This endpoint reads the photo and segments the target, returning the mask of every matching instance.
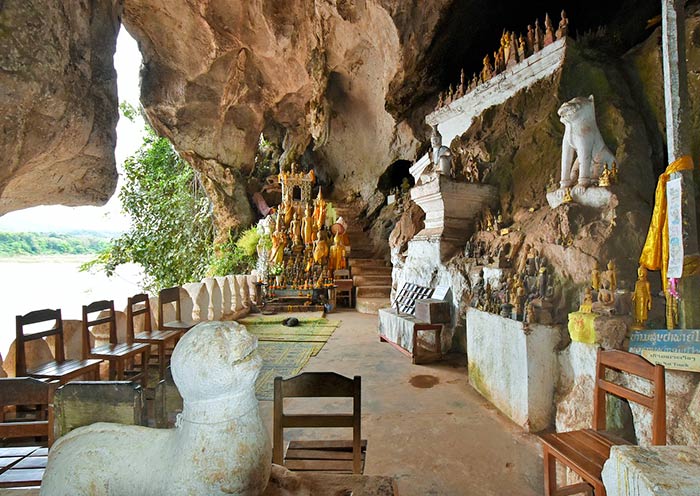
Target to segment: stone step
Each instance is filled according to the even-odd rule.
[[[378,310],[381,308],[386,308],[390,307],[390,298],[386,297],[357,297],[355,307],[357,312],[367,314],[378,314]]]
[[[383,286],[362,286],[356,287],[356,293],[357,297],[383,297],[388,298],[391,294],[391,285],[385,285]]]
[[[351,272],[353,276],[362,275],[378,275],[391,276],[392,272],[392,267],[386,266],[361,266],[351,266]]]
[[[385,275],[359,275],[353,277],[355,287],[363,286],[392,285],[392,277]]]
[[[349,263],[351,267],[385,267],[388,265],[384,259],[374,258],[363,258],[352,256],[354,257],[349,258]]]

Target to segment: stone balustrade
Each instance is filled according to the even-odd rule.
[[[229,275],[218,277],[206,278],[199,282],[183,284],[180,293],[181,319],[186,320],[236,320],[248,314],[254,298],[256,275]],[[82,321],[64,319],[64,345],[67,359],[80,359],[82,354]],[[53,359],[53,343],[45,340],[38,340],[27,343],[26,347],[27,365],[29,369],[34,368]],[[0,357],[0,377],[15,377],[16,343],[12,342],[6,357]],[[119,341],[126,341],[126,308],[115,311],[117,334]],[[109,331],[106,325],[94,327],[91,334],[92,344],[105,344],[109,338]],[[152,327],[157,329],[158,319],[158,296],[150,297]],[[174,320],[175,310],[173,303],[164,307],[165,320]],[[144,319],[137,318],[135,324],[135,333],[143,331]]]

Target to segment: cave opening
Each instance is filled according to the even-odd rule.
[[[411,187],[415,184],[415,181],[409,170],[412,164],[413,163],[407,160],[397,160],[388,167],[380,177],[377,184],[377,189],[385,194],[389,194],[396,188],[400,188],[406,178]]]

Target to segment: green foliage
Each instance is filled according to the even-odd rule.
[[[111,247],[100,254],[98,258],[84,267],[86,269],[94,265],[101,265],[107,274],[112,274],[116,266],[124,263],[133,262],[141,264],[146,274],[145,287],[153,290],[199,280],[206,275],[213,252],[213,226],[210,203],[202,188],[194,171],[177,153],[166,138],[158,137],[152,129],[147,126],[143,144],[135,154],[124,161],[125,183],[119,194],[124,211],[132,218],[129,230],[114,241]]]
[[[250,246],[253,236],[249,234],[245,242],[240,243],[241,237],[235,239],[231,239],[225,244],[216,246],[215,254],[212,259],[209,269],[209,275],[214,276],[232,274],[246,274],[255,268],[257,257],[256,246],[259,235],[258,234],[250,254]],[[245,233],[255,230],[255,227],[243,232]]]
[[[246,256],[253,257],[257,255],[257,245],[261,236],[256,226],[254,226],[244,231],[243,231],[235,242],[235,246],[243,252]]]
[[[122,101],[119,105],[119,108],[123,116],[129,120],[129,121],[134,122],[139,113],[138,109],[137,109],[132,105],[126,101]]]
[[[97,253],[105,249],[109,244],[109,238],[104,235],[83,233],[44,233],[22,232],[0,232],[0,256],[7,257],[26,255],[51,255],[74,254],[88,254]]]

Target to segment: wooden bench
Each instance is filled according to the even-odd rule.
[[[43,309],[35,311],[16,317],[16,377],[28,376],[58,381],[62,384],[79,377],[84,377],[90,379],[99,380],[99,366],[102,360],[96,359],[70,360],[65,359],[63,324],[60,310]],[[26,366],[25,343],[32,340],[41,339],[54,336],[54,356],[55,360],[42,365],[31,370],[27,370]],[[50,322],[54,323],[49,329],[28,333],[24,327],[39,324],[46,324]]]
[[[200,321],[182,320],[180,296],[180,287],[172,287],[164,289],[159,292],[159,299],[158,328],[164,330],[172,330],[184,333],[196,325]],[[165,321],[165,306],[173,302],[175,309],[175,320],[169,321]]]
[[[109,380],[138,380],[145,389],[147,383],[147,373],[150,350],[150,346],[146,344],[129,342],[128,337],[126,343],[119,343],[117,338],[115,313],[113,301],[101,300],[82,307],[82,323],[83,331],[82,342],[84,359],[93,358],[107,360],[109,364]],[[92,348],[90,344],[90,328],[107,323],[109,327],[109,344],[102,345]],[[108,312],[106,317],[97,316],[92,319],[88,316],[99,312]],[[137,371],[135,362],[136,357],[140,357],[140,363]]]
[[[361,440],[361,376],[356,376],[352,379],[330,372],[307,372],[287,379],[276,377],[274,381],[273,454],[273,463],[284,466],[293,471],[328,471],[359,474],[363,473],[366,447],[366,440]],[[353,413],[329,414],[284,414],[284,398],[348,397],[353,399]],[[309,427],[330,428],[353,428],[353,440],[329,441],[290,441],[285,454],[283,432],[285,428],[311,428]]]
[[[617,350],[604,351],[598,350],[593,404],[594,408],[592,429],[541,435],[543,446],[545,496],[564,496],[583,492],[589,495],[605,496],[606,492],[601,479],[601,471],[610,454],[610,446],[629,444],[626,440],[606,432],[606,394],[611,394],[620,398],[637,403],[652,410],[652,445],[662,445],[666,444],[666,407],[664,366],[652,364],[640,356]],[[649,380],[653,385],[653,395],[647,396],[606,379],[607,369],[619,372],[627,373]],[[574,471],[584,482],[557,488],[556,465],[557,461]]]
[[[152,330],[152,324],[150,302],[148,295],[141,293],[129,298],[127,305],[127,339],[137,343],[145,343],[157,347],[157,355],[151,355],[156,358],[159,371],[159,380],[163,380],[165,376],[165,370],[168,364],[167,352],[172,352],[181,334],[179,331],[165,330]],[[135,320],[141,315],[143,315],[143,331],[135,335]]]

